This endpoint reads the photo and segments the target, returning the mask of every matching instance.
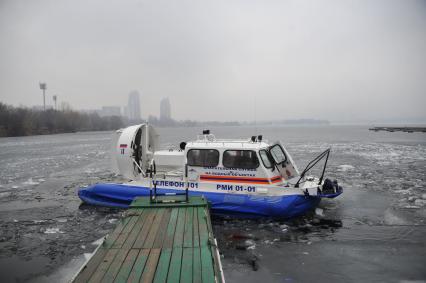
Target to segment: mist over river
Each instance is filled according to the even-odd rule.
[[[322,201],[318,209],[311,214],[290,221],[213,219],[214,232],[219,244],[226,282],[426,282],[426,133],[368,132],[368,126],[326,126],[321,127],[210,127],[211,132],[219,138],[248,137],[260,134],[269,141],[281,140],[301,170],[322,150],[333,147],[325,177],[338,180],[344,189],[344,194],[335,199]],[[113,230],[123,211],[82,205],[77,195],[78,189],[98,182],[121,182],[121,178],[112,171],[110,153],[112,132],[86,132],[80,133],[10,138],[0,138],[0,282],[67,282],[96,247],[97,241]],[[179,142],[194,139],[202,128],[157,128],[162,148],[178,148]]]

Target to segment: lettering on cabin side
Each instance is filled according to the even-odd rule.
[[[246,177],[255,177],[256,175],[256,169],[252,169],[234,168],[214,167],[203,167],[204,171],[205,170],[204,174],[209,175],[225,176]]]
[[[157,186],[172,187],[178,187],[185,188],[185,182],[179,181],[172,181],[159,180],[155,181],[155,183]],[[188,187],[193,189],[194,188],[198,189],[198,183],[190,182]]]
[[[221,184],[217,184],[216,186],[217,190],[224,191],[228,191],[247,192],[256,192],[256,187],[254,186],[247,186],[237,185]]]

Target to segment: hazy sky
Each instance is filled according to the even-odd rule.
[[[390,0],[319,1],[225,0],[164,1],[100,0],[41,1],[0,0],[0,101],[15,105],[42,105],[42,96],[37,82],[47,81],[47,103],[52,104],[52,95],[58,95],[58,101],[67,101],[74,109],[93,109],[113,105],[121,106],[127,104],[127,94],[136,88],[141,94],[142,116],[158,115],[160,98],[169,97],[172,105],[172,116],[177,119],[218,120],[251,120],[315,118],[343,121],[401,119],[426,119],[426,1]]]

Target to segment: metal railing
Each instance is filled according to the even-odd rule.
[[[142,176],[142,177],[146,177],[146,175],[143,171],[139,164],[138,164],[134,158],[132,158],[132,160],[135,166],[139,169],[140,173]]]
[[[152,162],[149,169],[147,170],[147,174],[149,178],[150,201],[151,203],[174,202],[188,202],[189,200],[189,194],[188,167],[186,163],[185,165],[185,175],[184,179],[185,185],[185,192],[183,193],[162,193],[158,194],[157,191],[156,170],[155,164],[156,163]],[[168,199],[169,200],[164,201],[158,198],[158,196],[178,196],[180,195],[185,195],[185,199],[183,200],[176,199],[172,200]]]
[[[322,182],[327,164],[331,148],[329,148],[323,152],[311,161],[310,161],[306,167],[302,172],[299,179],[295,185],[296,188],[298,188],[301,180],[303,179],[307,172],[315,166],[319,161],[325,157],[327,157],[326,158],[322,171],[321,178],[320,176],[318,185],[320,185]]]

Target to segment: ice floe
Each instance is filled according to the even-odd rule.
[[[1,192],[0,194],[0,198],[3,198],[7,197],[11,195],[11,192]]]
[[[26,185],[37,185],[41,183],[35,181],[31,178],[29,178],[29,179],[21,184]]]
[[[414,205],[418,206],[422,206],[426,205],[426,200],[424,199],[417,199],[414,201]]]
[[[395,213],[392,209],[387,209],[384,214],[384,223],[387,225],[407,225],[408,223],[408,221]]]
[[[344,172],[352,170],[355,168],[354,166],[346,164],[342,164],[344,165],[339,165],[337,170],[341,172]]]
[[[61,234],[65,233],[58,228],[48,228],[43,232],[46,234],[55,234],[59,233]]]
[[[104,239],[104,237],[103,237],[101,238],[100,238],[97,240],[91,243],[93,245],[97,246],[103,243]]]
[[[315,210],[315,214],[318,216],[319,216],[323,217],[324,215],[324,210],[320,208],[316,208]]]

